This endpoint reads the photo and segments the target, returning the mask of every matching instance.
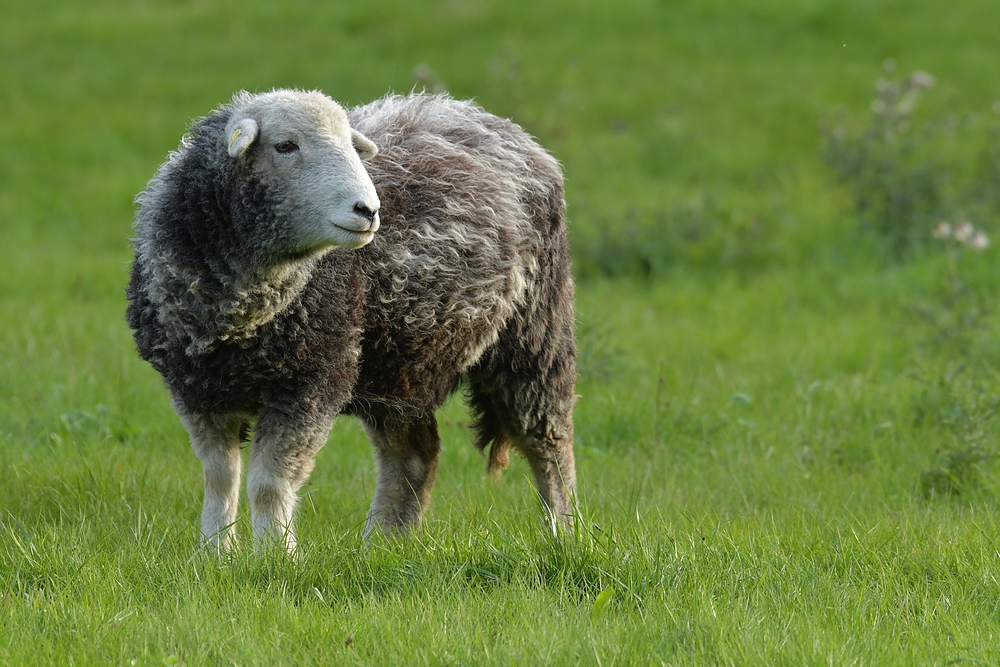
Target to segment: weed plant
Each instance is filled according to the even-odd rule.
[[[915,376],[922,387],[915,404],[915,419],[918,424],[936,426],[946,432],[945,442],[937,449],[937,465],[921,473],[920,490],[924,498],[975,493],[981,489],[986,478],[982,471],[995,462],[997,450],[988,427],[1000,406],[1000,385],[997,368],[980,346],[993,337],[990,314],[993,307],[992,290],[985,290],[966,279],[963,269],[968,254],[986,250],[991,245],[987,235],[966,222],[953,226],[947,222],[939,222],[932,233],[945,255],[944,278],[925,300],[909,310],[917,318],[916,327],[926,330],[926,337],[919,345],[935,361],[917,371]]]
[[[936,85],[935,77],[924,71],[915,71],[901,79],[891,78],[896,66],[892,59],[884,63],[884,76],[875,83],[876,96],[871,105],[871,119],[863,131],[851,133],[839,122],[826,132],[826,159],[836,174],[849,188],[853,208],[859,219],[861,230],[875,235],[881,240],[889,257],[899,260],[927,248],[931,230],[939,220],[975,213],[990,222],[1000,214],[995,193],[997,173],[996,122],[985,124],[973,116],[962,119],[954,115],[943,121],[929,121],[915,113],[921,96]],[[962,163],[970,161],[970,154],[974,155],[978,168],[968,168]]]

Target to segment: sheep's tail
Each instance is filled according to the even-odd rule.
[[[503,437],[493,440],[490,449],[488,459],[487,471],[495,480],[499,477],[502,471],[508,467],[509,463],[509,454],[512,444],[509,439]]]
[[[488,456],[487,471],[495,480],[509,464],[512,442],[504,432],[497,414],[488,397],[472,388],[466,396],[473,413],[476,418],[472,425],[477,433],[474,443],[477,448],[485,454],[488,447]]]

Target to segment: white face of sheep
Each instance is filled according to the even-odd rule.
[[[318,92],[276,91],[251,98],[249,103],[235,111],[226,128],[229,155],[232,159],[249,161],[254,174],[264,183],[275,206],[278,228],[274,230],[281,238],[271,239],[289,253],[306,253],[332,247],[360,248],[370,242],[379,227],[379,200],[373,183],[361,162],[378,153],[375,144],[351,128],[344,110],[331,99]]]

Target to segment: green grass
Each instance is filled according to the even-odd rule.
[[[1000,96],[993,2],[777,0],[738,4],[720,1],[319,3],[69,2],[0,3],[0,292],[0,664],[887,664],[994,664],[1000,661],[1000,476],[996,465],[1000,374],[995,247],[979,254],[930,245],[899,261],[855,217],[850,190],[824,161],[824,126],[860,133],[885,58],[896,59],[898,73],[924,68],[939,78],[912,120],[935,129],[942,192],[959,192],[998,122],[990,107]],[[201,471],[155,372],[137,358],[123,317],[133,199],[187,125],[241,88],[318,87],[348,104],[411,88],[417,64],[427,64],[450,92],[522,123],[563,162],[566,173],[578,296],[581,377],[576,422],[581,519],[568,536],[547,533],[522,460],[493,482],[470,442],[465,407],[455,399],[439,415],[445,450],[425,527],[409,541],[363,544],[360,533],[375,481],[369,445],[355,421],[339,421],[302,497],[297,558],[242,547],[221,559],[197,552]],[[945,201],[949,218],[980,213],[972,222],[995,236],[999,181],[976,198]]]

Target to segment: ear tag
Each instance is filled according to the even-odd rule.
[[[234,158],[241,156],[253,145],[258,133],[258,127],[256,122],[251,118],[244,118],[235,122],[231,121],[227,128],[229,133],[228,148],[228,154]]]

